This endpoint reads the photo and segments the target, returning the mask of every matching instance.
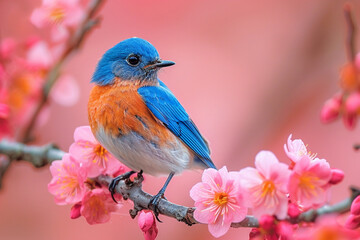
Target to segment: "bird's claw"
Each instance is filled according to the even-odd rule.
[[[111,196],[114,202],[118,203],[115,198],[114,196],[115,192],[115,189],[117,185],[120,182],[118,181],[124,180],[130,178],[131,175],[135,173],[135,171],[131,171],[127,172],[112,179],[111,183],[110,183],[108,188],[111,194]]]
[[[162,222],[159,218],[159,216],[158,218],[160,212],[159,211],[158,205],[161,199],[161,198],[165,198],[166,199],[163,194],[164,193],[159,192],[158,194],[152,197],[148,205],[148,208],[152,208],[153,210],[153,212],[157,221],[162,223]]]
[[[137,173],[137,177],[138,179],[142,179],[143,177],[143,170],[141,170]]]

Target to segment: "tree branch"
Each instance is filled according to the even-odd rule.
[[[87,13],[85,19],[82,24],[79,28],[72,36],[68,41],[65,49],[62,55],[59,59],[57,63],[51,68],[47,75],[46,80],[43,86],[41,99],[36,107],[27,127],[25,128],[24,133],[22,138],[22,142],[27,143],[33,140],[32,133],[36,123],[36,121],[43,108],[47,103],[49,94],[51,89],[60,75],[60,70],[64,63],[68,60],[72,53],[79,49],[84,40],[91,30],[100,22],[100,18],[93,19],[94,17],[104,1],[105,0],[93,0],[89,5]]]
[[[346,3],[344,7],[344,11],[345,19],[347,27],[347,31],[346,44],[345,42],[348,60],[349,62],[353,62],[355,59],[356,54],[355,45],[355,27],[352,15],[351,14],[351,8],[350,4]]]
[[[144,209],[154,210],[153,208],[148,206],[153,196],[147,193],[142,190],[142,185],[143,177],[138,175],[133,181],[129,180],[123,180],[119,182],[116,188],[116,192],[121,194],[125,200],[130,199],[134,204],[134,208],[129,211],[131,217],[135,218],[138,212]],[[164,199],[161,199],[158,205],[158,209],[160,214],[170,217],[174,218],[179,221],[185,223],[190,226],[199,223],[194,218],[193,213],[196,208],[191,208],[175,204],[168,201]],[[231,227],[258,227],[258,223],[257,219],[252,216],[247,216],[246,219],[241,222],[232,224]],[[113,178],[108,176],[101,175],[94,180],[104,186],[108,186],[111,182]]]
[[[0,154],[4,154],[11,160],[24,160],[30,162],[36,167],[42,167],[55,160],[61,159],[65,153],[57,148],[52,143],[44,146],[28,146],[20,143],[3,140],[0,143]],[[134,218],[141,209],[147,209],[154,210],[148,206],[153,195],[147,193],[142,190],[142,184],[143,178],[139,175],[133,179],[121,180],[116,187],[116,192],[122,195],[125,201],[129,199],[134,203],[134,208],[129,211],[131,217]],[[352,193],[351,197],[331,206],[327,205],[317,209],[312,209],[303,213],[296,219],[285,219],[291,223],[308,222],[314,222],[318,216],[333,213],[344,213],[349,211],[352,202],[354,198],[360,195],[360,189],[351,186]],[[193,215],[195,208],[186,207],[172,203],[164,199],[161,199],[158,206],[159,213],[166,216],[174,218],[189,225],[198,224]],[[243,221],[231,224],[232,228],[246,227],[255,228],[259,227],[259,222],[254,216],[247,216]],[[103,186],[108,187],[113,178],[109,176],[101,175],[93,180]],[[1,172],[2,166],[0,166],[0,178],[1,176]]]
[[[360,191],[358,188],[354,187],[350,187],[351,193],[352,191],[351,197],[348,198],[340,202],[330,206],[326,205],[320,208],[316,209],[312,209],[305,212],[301,214],[300,215],[296,221],[297,222],[314,222],[318,216],[326,214],[339,213],[345,213],[349,211],[352,203],[355,198],[359,195],[360,195]]]
[[[7,157],[1,161],[0,170],[0,189],[2,186],[4,176],[10,165],[12,161],[18,161],[22,160],[30,163],[34,166],[38,168],[42,167],[55,160],[63,159],[61,158],[65,153],[57,148],[54,144],[50,144],[43,146],[28,146],[21,143],[15,142],[11,142],[3,139],[0,143],[0,153]]]
[[[16,160],[21,160],[29,162],[34,166],[38,168],[42,167],[55,160],[60,160],[65,153],[57,148],[54,144],[50,144],[42,146],[30,146],[20,143],[14,142],[10,142],[6,140],[2,140],[0,143],[0,154],[6,154],[11,161]]]

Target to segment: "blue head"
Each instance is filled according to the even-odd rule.
[[[123,80],[136,80],[147,81],[145,80],[153,81],[157,79],[157,71],[162,67],[170,66],[174,64],[174,62],[161,60],[155,47],[145,40],[138,38],[130,38],[119,43],[107,51],[102,57],[98,64],[91,81],[102,86],[114,83],[115,76]]]

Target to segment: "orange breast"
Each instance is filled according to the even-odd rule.
[[[173,139],[174,135],[154,117],[136,90],[142,85],[140,84],[125,83],[118,81],[114,85],[104,86],[94,86],[90,94],[88,105],[88,115],[90,126],[95,137],[99,127],[103,127],[106,133],[115,136],[125,135],[132,131],[136,132],[146,139],[160,145],[166,144],[169,140]]]

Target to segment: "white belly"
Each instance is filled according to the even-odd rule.
[[[194,157],[181,141],[176,138],[175,142],[164,147],[160,147],[155,144],[148,141],[135,132],[132,132],[124,136],[113,137],[105,133],[101,127],[95,136],[102,145],[125,165],[135,171],[143,170],[145,173],[153,175],[166,175],[172,172],[179,173],[184,170],[192,167]]]

